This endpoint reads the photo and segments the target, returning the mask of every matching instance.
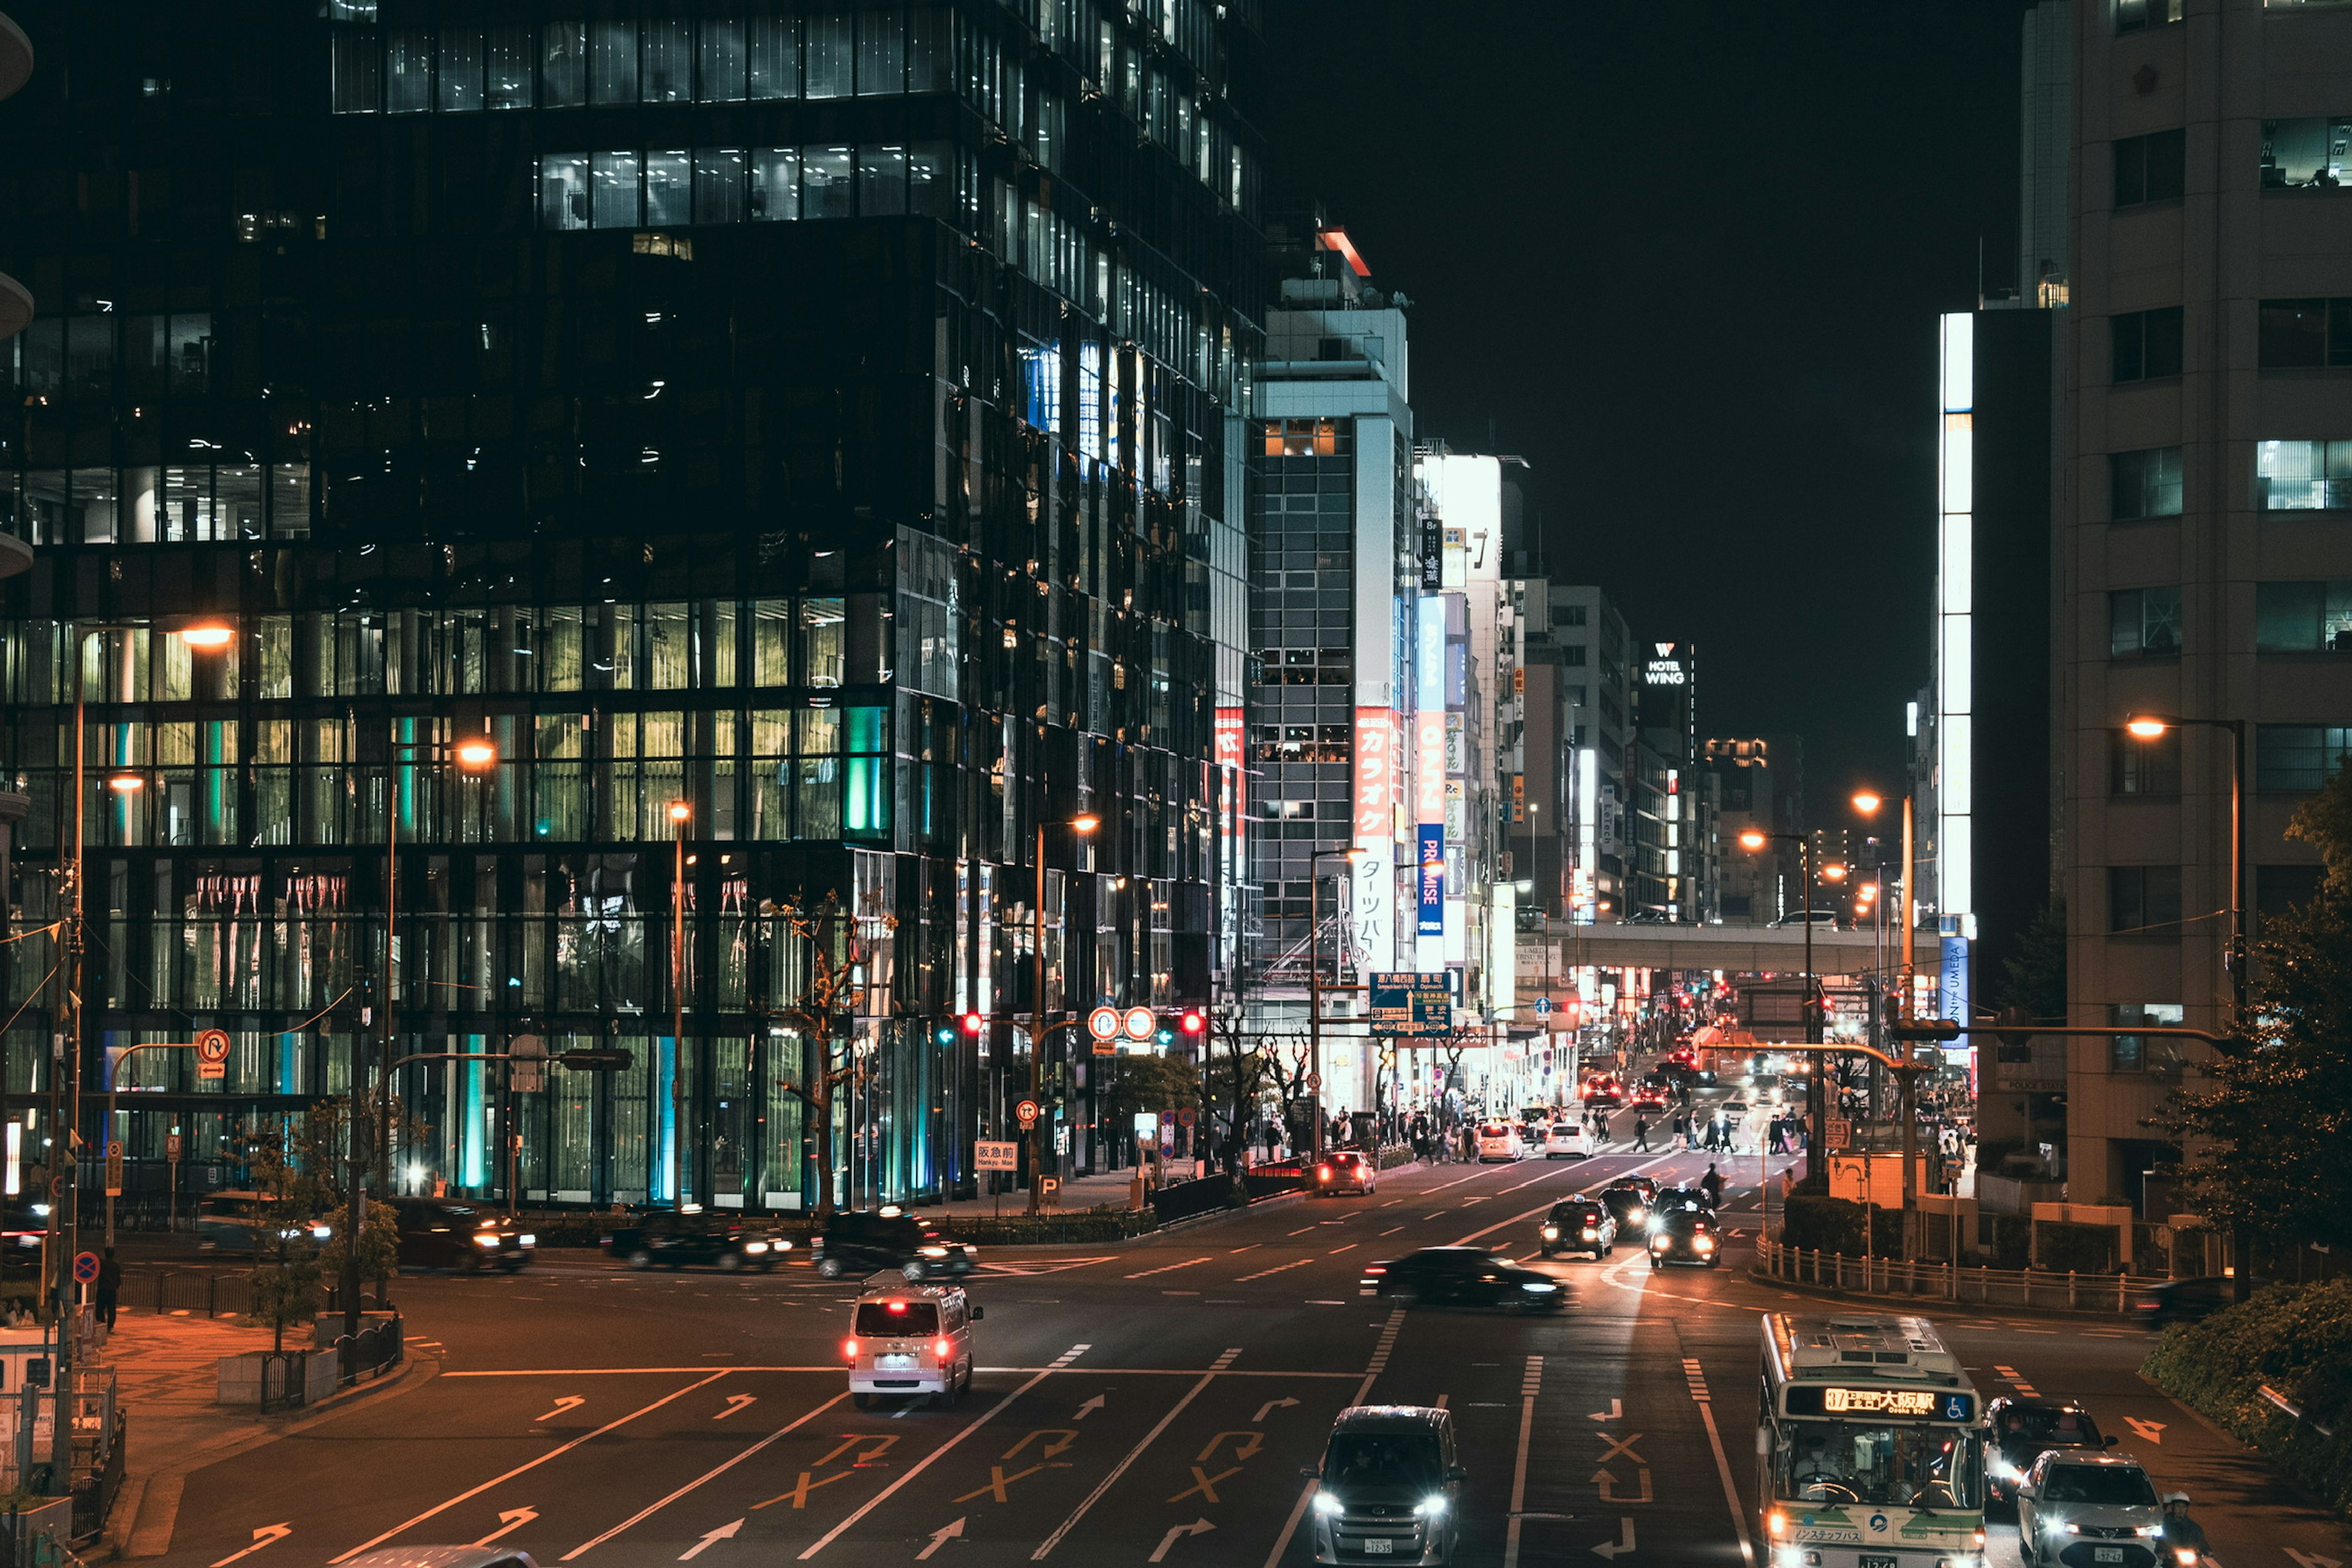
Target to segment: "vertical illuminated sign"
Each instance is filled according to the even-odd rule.
[[[1351,899],[1357,965],[1360,973],[1392,967],[1395,933],[1395,871],[1393,859],[1402,726],[1394,709],[1358,707],[1354,722],[1353,841],[1360,854],[1354,864]]]
[[[1939,516],[1937,656],[1937,908],[1941,914],[1960,916],[1958,936],[1973,935],[1972,854],[1972,497],[1973,318],[1963,311],[1942,317],[1940,341]]]

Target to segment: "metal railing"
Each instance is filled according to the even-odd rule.
[[[2038,1270],[2005,1270],[1958,1265],[1947,1261],[1845,1255],[1816,1248],[1793,1247],[1759,1237],[1756,1273],[1772,1280],[1859,1295],[1989,1306],[2125,1314],[2163,1279]]]

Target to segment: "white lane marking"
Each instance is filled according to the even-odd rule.
[[[1234,1282],[1244,1282],[1264,1278],[1312,1263],[1312,1258],[1300,1259],[1245,1276],[1238,1277]]]
[[[446,1378],[551,1377],[712,1373],[713,1370],[706,1367],[658,1366],[655,1367],[611,1367],[556,1369],[499,1369],[444,1372],[436,1375]],[[720,1370],[716,1375],[741,1372],[779,1373],[838,1373],[842,1366],[837,1363],[826,1365],[738,1365]]]
[[[1032,1552],[1032,1562],[1044,1561],[1110,1488],[1192,1402],[1214,1381],[1214,1372],[1227,1366],[1241,1352],[1237,1349],[1228,1349],[1213,1365],[1211,1373],[1201,1377],[1082,1501],[1073,1512]]]
[[[757,1401],[758,1396],[754,1394],[731,1394],[727,1396],[728,1407],[713,1415],[712,1420],[724,1420],[740,1412]]]
[[[704,1534],[677,1560],[682,1562],[695,1559],[717,1541],[734,1538],[745,1521],[740,1518]]]
[[[1337,1256],[1347,1251],[1354,1249],[1358,1244],[1347,1244],[1329,1252],[1326,1256]]]
[[[1089,1346],[1078,1345],[1036,1373],[915,1464],[905,1474],[801,1552],[796,1560],[804,1561],[812,1558],[950,1450],[1073,1359]]]
[[[1693,1394],[1706,1429],[1728,1510],[1737,1531],[1743,1561],[1753,1568],[1756,1558],[1746,1519],[1714,1415],[1711,1400],[1703,1397],[1704,1383],[1689,1371],[1696,1363],[1685,1361],[1685,1370],[1696,1385]]]
[[[534,1418],[535,1422],[544,1422],[551,1419],[583,1405],[586,1402],[584,1396],[562,1396],[555,1399],[552,1409]]]
[[[538,1510],[528,1506],[502,1511],[498,1516],[501,1521],[501,1527],[472,1543],[477,1548],[485,1546],[539,1517]]]
[[[1540,1391],[1544,1358],[1532,1355],[1527,1357],[1522,1389],[1522,1405],[1503,1568],[1517,1568],[1520,1552],[1521,1531],[1532,1424],[1536,1402]]]
[[[1377,1238],[1381,1238],[1396,1234],[1406,1227],[1401,1226],[1381,1233]]]
[[[627,1530],[755,1455],[847,1397],[846,1389],[744,1449],[705,1474],[687,1483],[614,1526],[564,1554],[561,1561],[569,1563]],[[705,1537],[686,1554],[690,1557],[697,1554],[719,1536],[715,1533]],[[725,1531],[730,1537],[742,1522],[740,1519]]]
[[[1204,1256],[1127,1275],[1123,1278],[1132,1280],[1188,1268],[1204,1262],[1213,1260],[1213,1256]]]
[[[714,1371],[657,1400],[452,1498],[331,1560],[331,1568],[375,1547],[396,1535],[486,1491],[665,1405],[698,1388],[721,1379],[735,1368]]]
[[[1172,1526],[1163,1536],[1158,1547],[1147,1561],[1151,1563],[1159,1563],[1165,1561],[1168,1552],[1179,1539],[1207,1532],[1216,1528],[1213,1522],[1201,1516],[1190,1524]]]
[[[211,1568],[222,1568],[263,1549],[292,1533],[289,1522],[254,1529],[252,1544],[211,1565]]]

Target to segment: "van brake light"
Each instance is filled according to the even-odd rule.
[[[859,1342],[854,1338],[844,1341],[843,1351],[845,1359],[855,1362],[859,1354]]]

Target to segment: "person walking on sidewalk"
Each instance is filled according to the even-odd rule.
[[[110,1331],[116,1323],[118,1300],[122,1280],[122,1270],[111,1246],[105,1247],[95,1283],[95,1321]]]

